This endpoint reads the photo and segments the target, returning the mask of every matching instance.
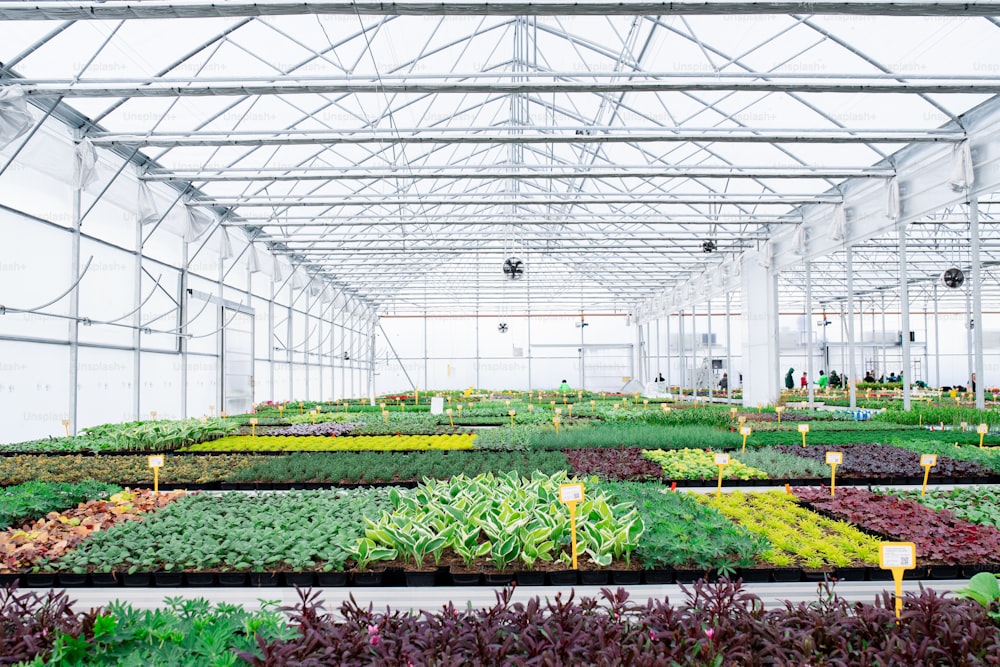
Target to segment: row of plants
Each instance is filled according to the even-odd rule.
[[[76,455],[25,455],[0,457],[0,479],[12,485],[35,481],[64,482],[78,482],[92,480],[113,483],[139,485],[152,485],[154,476],[146,455],[90,456]],[[159,480],[161,484],[203,484],[227,480],[241,470],[272,457],[261,455],[214,455],[210,456],[168,456],[164,467],[160,469]]]
[[[919,502],[937,511],[946,510],[958,517],[974,524],[981,524],[1000,527],[1000,488],[992,487],[978,486],[945,490],[929,489],[923,497],[919,491],[893,491],[894,495]]]
[[[894,445],[919,454],[937,454],[939,458],[946,457],[957,460],[971,462],[995,474],[1000,472],[1000,449],[987,447],[980,448],[974,445],[960,445],[953,442],[936,442],[932,443],[923,441],[907,439],[893,441]]]
[[[147,451],[168,451],[235,432],[239,428],[235,422],[218,418],[200,420],[196,419],[144,421],[101,425],[83,429],[80,436],[58,437],[12,444],[5,448],[10,451],[58,453],[62,452]]]
[[[533,598],[514,603],[513,588],[500,591],[493,607],[481,609],[450,604],[417,614],[389,608],[379,610],[348,600],[334,609],[324,603],[319,592],[303,590],[294,605],[278,610],[269,602],[250,612],[237,605],[211,605],[207,601],[170,599],[163,609],[141,610],[122,602],[82,613],[65,594],[12,590],[0,591],[0,624],[13,630],[0,636],[0,652],[12,662],[39,667],[62,665],[93,667],[132,665],[197,665],[271,667],[290,665],[326,665],[355,666],[569,664],[608,667],[628,664],[636,667],[730,665],[989,665],[1000,651],[1000,634],[987,606],[975,600],[946,598],[929,589],[905,595],[899,623],[889,594],[878,595],[872,603],[851,603],[837,596],[836,587],[821,587],[816,601],[768,609],[763,600],[744,590],[739,582],[721,581],[713,584],[699,583],[683,589],[683,599],[673,604],[666,599],[632,603],[626,591],[603,590],[598,598]],[[992,589],[983,583],[984,594],[975,593],[987,600]]]
[[[91,500],[80,504],[75,508],[59,512],[54,511],[20,528],[10,528],[0,533],[0,573],[22,572],[32,568],[42,568],[62,556],[73,552],[74,547],[84,542],[86,538],[102,534],[112,527],[125,524],[138,524],[137,520],[185,495],[182,490],[155,495],[152,491],[126,489],[103,499]]]
[[[476,434],[464,434],[434,435],[356,436],[334,437],[308,436],[231,436],[182,448],[181,452],[258,452],[315,451],[419,451],[472,449]]]
[[[261,435],[268,436],[349,436],[361,423],[354,422],[325,421],[317,423],[304,422],[300,423],[293,423],[287,426],[263,428]]]
[[[748,494],[736,491],[719,496],[710,494],[692,494],[695,498],[766,539],[771,546],[762,555],[764,562],[776,567],[799,567],[815,570],[833,567],[841,568],[878,565],[879,540],[848,523],[827,518],[802,507],[791,494],[778,491]]]
[[[644,456],[662,467],[664,475],[667,479],[710,479],[718,476],[720,467],[715,464],[713,454],[709,451],[697,449],[678,449],[676,450],[643,450]],[[738,479],[742,480],[759,479],[767,479],[767,474],[763,471],[746,465],[733,458],[728,465],[722,466],[722,478],[727,479]]]
[[[579,482],[563,473],[548,475],[536,473],[529,477],[509,473],[480,475],[475,477],[457,476],[447,481],[427,481],[411,492],[390,490],[392,509],[374,520],[366,519],[365,536],[369,550],[381,549],[397,554],[416,569],[424,567],[431,556],[436,567],[450,551],[469,569],[475,567],[477,559],[486,559],[499,573],[516,564],[530,570],[538,562],[559,563],[565,567],[572,563],[570,547],[570,516],[559,499],[559,485]],[[576,508],[577,546],[581,561],[599,568],[608,567],[615,561],[623,561],[627,567],[645,527],[635,508],[628,502],[614,503],[598,488],[593,488]]]
[[[880,495],[862,488],[848,487],[838,489],[832,498],[828,489],[803,487],[794,489],[795,496],[813,508],[895,541],[908,541],[916,544],[917,556],[923,564],[1000,564],[1000,530],[992,526],[974,524],[958,518],[947,510],[936,511],[915,501],[892,495]]]
[[[874,479],[922,476],[924,470],[920,465],[920,455],[903,448],[871,444],[851,444],[839,446],[837,450],[843,453],[843,462],[838,468],[838,474],[848,477],[854,477]],[[986,477],[994,472],[975,463],[953,459],[949,456],[941,455],[932,471],[935,476],[956,477]],[[831,451],[829,447],[817,445],[801,446],[780,445],[773,448],[777,451],[814,460],[818,462],[825,462],[826,452]]]
[[[50,482],[32,481],[17,485],[0,488],[0,529],[17,526],[44,516],[50,512],[71,508],[84,501],[105,498],[122,490],[120,486],[88,480],[81,482]]]

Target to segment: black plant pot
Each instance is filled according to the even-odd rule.
[[[679,584],[690,584],[702,579],[711,580],[704,570],[694,569],[675,569],[674,574],[675,582]]]
[[[485,581],[486,585],[501,585],[506,586],[513,582],[513,573],[485,573]]]
[[[212,572],[189,572],[191,573],[186,573],[184,578],[187,586],[196,587],[210,587],[217,586],[216,573]]]
[[[279,582],[279,577],[278,573],[270,572],[251,572],[248,574],[249,578],[249,585],[253,587],[276,587]]]
[[[995,573],[1000,572],[1000,565],[994,564],[977,564],[973,565],[966,565],[962,566],[963,577],[969,578],[981,572]]]
[[[565,570],[561,571],[553,571],[548,573],[549,581],[551,585],[557,586],[576,585],[579,579],[579,573],[575,570]]]
[[[519,586],[542,586],[545,582],[545,573],[541,571],[519,571],[514,573],[514,579]]]
[[[116,572],[95,572],[90,574],[90,582],[93,587],[117,587],[122,583]]]
[[[316,574],[311,572],[287,572],[283,574],[284,586],[309,587],[315,585],[316,578]],[[346,586],[347,582],[347,576],[346,572],[321,573],[321,574],[332,575],[338,575],[341,581],[340,586]],[[326,584],[320,583],[321,586],[325,585],[330,586],[338,584]]]
[[[867,574],[867,567],[843,567],[841,568],[836,568],[834,572],[834,577],[839,580],[852,581],[865,581]]]
[[[381,571],[377,572],[357,572],[353,574],[352,581],[352,585],[360,587],[382,586],[384,572]]]
[[[88,575],[85,573],[67,573],[63,572],[58,574],[59,585],[62,587],[79,587],[86,586],[88,582]]]
[[[884,570],[878,567],[867,567],[868,581],[893,581],[893,576],[891,570]]]
[[[644,571],[643,575],[645,583],[651,585],[662,585],[673,584],[675,580],[674,575],[674,570],[671,568],[657,568]]]
[[[817,581],[815,582],[823,581],[834,576],[833,571],[819,570],[802,570],[804,581]]]
[[[131,574],[127,572],[122,575],[123,585],[127,587],[150,587],[152,580],[152,573],[147,571],[145,572],[135,572]]]
[[[27,587],[41,587],[46,588],[54,586],[56,581],[56,573],[26,573],[21,576],[22,584]]]
[[[182,573],[178,572],[155,572],[153,576],[155,585],[158,587],[179,587],[182,583]]]
[[[609,578],[608,571],[598,570],[584,570],[580,572],[581,585],[607,585]]]
[[[0,575],[0,587],[6,587],[11,585],[16,584],[20,585],[21,577],[22,575],[19,573],[5,573]]]
[[[928,567],[928,574],[930,579],[958,579],[961,575],[961,566],[957,565],[932,565]]]
[[[761,583],[770,581],[773,568],[741,568],[735,576],[741,579],[746,583]]]
[[[482,573],[476,572],[451,572],[450,575],[452,585],[459,586],[463,586],[480,585],[482,582]]]
[[[243,572],[217,572],[216,576],[219,586],[228,587],[241,587],[246,585],[247,579],[247,573]]]
[[[641,583],[642,572],[639,570],[612,570],[610,573],[611,583],[615,585],[637,585]]]
[[[436,575],[436,571],[406,571],[404,574],[406,585],[408,587],[430,587],[435,585]]]

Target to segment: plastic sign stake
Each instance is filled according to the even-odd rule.
[[[661,404],[662,409],[665,414],[669,414],[669,413],[671,409],[669,406],[664,403],[665,404]]]
[[[735,407],[731,407],[730,409],[731,417],[732,419],[736,419],[738,410],[739,409]]]
[[[963,432],[965,432],[968,428],[968,422],[964,421],[960,422],[960,427]]]
[[[984,436],[989,432],[989,427],[987,423],[982,423],[977,426],[977,432],[980,436],[980,440],[979,447],[983,449],[983,444]]]
[[[300,415],[304,414],[304,404],[301,400],[299,403],[300,413]]]
[[[798,424],[798,431],[802,436],[802,445],[804,449],[806,446],[806,437],[810,430],[809,424]]]
[[[460,402],[457,406],[458,413],[458,417],[461,418],[462,408],[463,410],[463,406]],[[531,411],[531,407],[529,404],[529,412]]]
[[[280,403],[277,407],[279,414],[279,418],[283,418],[284,405]]]
[[[572,417],[572,413],[574,404],[568,404],[567,407],[569,416]]]
[[[925,472],[921,492],[921,497],[924,497],[929,476],[930,468],[936,465],[937,461],[937,454],[922,454],[920,457],[920,465],[925,468]]]
[[[746,416],[742,415],[740,415],[737,420],[740,425],[742,426],[747,421]]]
[[[576,505],[584,500],[584,489],[583,484],[577,484],[564,484],[559,486],[559,495],[560,501],[568,506],[570,511],[572,568],[578,570],[577,551],[576,524]]]
[[[389,415],[388,411],[384,409],[382,411],[382,415],[384,419],[385,424],[388,425]]]
[[[831,466],[831,497],[835,496],[835,480],[836,466],[842,464],[843,456],[841,452],[826,452],[826,463]]]
[[[311,419],[311,423],[314,424],[316,423],[316,417],[319,411],[318,409],[314,409],[310,411]]]
[[[164,457],[161,455],[148,456],[148,465],[153,469],[154,477],[154,494],[158,494],[158,471],[164,464]]]
[[[157,415],[158,415],[157,411],[151,411],[150,413],[150,417],[152,421],[155,421],[157,419]]]
[[[454,428],[453,417],[453,412],[451,408],[449,408],[445,411],[449,419],[450,426]]]
[[[61,420],[61,424],[63,425],[65,429],[66,435],[68,438],[70,435],[70,428],[71,420],[67,418]]]
[[[256,426],[258,422],[258,418],[251,418],[247,421],[250,423],[252,431],[252,437],[256,437],[255,429],[256,431]]]
[[[717,491],[717,497],[721,497],[722,480],[724,467],[730,464],[730,459],[729,454],[723,453],[716,453],[714,456],[714,462],[719,468]]]
[[[592,413],[594,413],[596,409],[596,400],[591,400],[590,402]]]
[[[533,404],[529,403],[528,403],[527,407],[530,414],[533,414],[533,408],[534,408]],[[459,410],[461,410],[461,406],[459,406]]]
[[[775,406],[775,411],[777,415],[777,421],[780,425],[781,421],[781,416],[784,410],[784,406]]]
[[[648,409],[649,400],[647,399],[643,399],[644,409]]]
[[[742,448],[741,453],[745,453],[747,437],[752,434],[752,428],[748,426],[741,426],[740,433],[743,439]]]
[[[510,424],[513,429],[514,423],[514,418],[516,414],[515,410],[512,409],[508,411],[508,414],[510,418]]]
[[[902,583],[904,571],[914,569],[916,565],[916,553],[915,544],[911,542],[891,543],[880,543],[879,554],[879,568],[891,570],[895,585],[895,610],[898,623],[902,608]]]
[[[556,435],[558,435],[559,431],[560,418],[555,416],[552,420],[553,425],[554,424]]]

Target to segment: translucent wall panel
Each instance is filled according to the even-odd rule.
[[[0,247],[0,304],[10,308],[27,309],[42,305],[64,292],[73,282],[69,264],[72,236],[66,232],[0,209],[0,238],[4,239]],[[0,330],[6,336],[20,336],[62,340],[68,340],[68,321],[35,314],[10,313],[0,316]],[[44,312],[66,315],[70,312],[70,299],[67,297],[45,308]],[[44,261],[40,261],[39,252],[44,249]]]
[[[304,364],[296,363],[292,365],[293,380],[292,387],[292,398],[295,400],[306,400],[309,394],[306,383],[307,369]]]
[[[141,355],[140,416],[145,419],[150,417],[152,411],[156,411],[158,419],[182,419],[182,401],[181,380],[183,364],[181,356],[173,354],[159,354],[146,352]]]
[[[73,212],[73,150],[63,127],[54,132],[46,128],[36,133],[25,149],[21,151],[15,161],[0,177],[0,191],[3,195],[3,205],[66,227],[72,227],[75,223]],[[14,149],[21,144],[23,138],[0,150],[0,165],[4,165]]]
[[[270,373],[270,364],[266,362],[255,361],[254,396],[254,402],[258,403],[269,400],[279,400],[272,389]]]
[[[290,366],[285,363],[274,363],[274,384],[273,389],[275,400],[290,400],[293,395],[292,389],[290,385]]]
[[[139,296],[143,302],[138,320],[144,328],[148,328],[151,333],[142,333],[141,342],[143,349],[175,352],[178,348],[178,330],[181,324],[178,304],[180,300],[179,287],[180,272],[157,263],[150,262],[145,265],[146,270],[142,275],[142,289]],[[136,318],[130,317],[126,321],[131,324]]]
[[[221,328],[220,309],[218,305],[198,296],[187,295],[187,316],[186,320],[187,332],[191,336],[188,343],[189,351],[210,354],[218,354],[219,345],[218,333]],[[217,286],[212,283],[192,276],[189,280],[189,289],[209,295],[217,295]]]
[[[98,323],[118,319],[134,310],[136,305],[135,294],[135,259],[133,255],[98,242],[82,239],[81,244],[81,270],[90,260],[90,265],[79,286],[80,316],[94,321],[93,326],[80,326],[80,341],[106,345],[132,346],[134,329]],[[134,322],[131,317],[120,323],[130,325]]]
[[[135,418],[134,411],[134,387],[133,380],[134,356],[131,351],[110,350],[81,347],[79,354],[79,386],[78,403],[80,427],[113,422],[129,421]]]
[[[188,361],[188,416],[195,416],[220,413],[220,402],[218,388],[218,359],[214,357],[190,355]]]
[[[65,346],[0,341],[0,443],[8,443],[59,435],[66,433],[60,421],[68,416],[69,386],[68,381],[69,347]]]

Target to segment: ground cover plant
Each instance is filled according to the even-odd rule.
[[[937,442],[918,441],[907,438],[892,441],[894,445],[919,454],[937,454],[940,460],[942,456],[958,460],[972,462],[994,474],[1000,473],[1000,449],[987,447],[978,448],[978,440],[975,445],[970,444],[956,446],[955,441]],[[931,470],[931,478],[940,473],[936,467]]]
[[[771,546],[762,555],[764,562],[777,567],[797,566],[816,570],[831,567],[874,566],[878,564],[878,540],[846,522],[833,520],[802,507],[791,494],[780,491],[761,493],[746,493],[736,491],[718,496],[714,494],[690,494],[696,499],[766,539]]]
[[[737,452],[732,455],[734,459],[747,466],[763,471],[769,479],[783,480],[792,479],[821,478],[829,475],[829,467],[822,462],[778,451],[773,447],[765,447],[758,449],[752,449],[748,448],[746,452]]]
[[[710,479],[716,478],[719,473],[719,467],[714,462],[714,455],[710,452],[699,449],[679,449],[666,451],[662,450],[644,450],[643,455],[661,466],[665,479],[673,480]],[[763,472],[732,459],[730,464],[723,467],[722,472],[724,479],[764,479],[768,476]]]
[[[836,497],[831,498],[828,489],[816,487],[794,489],[796,496],[811,507],[842,520],[848,521],[865,530],[885,536],[893,541],[910,541],[916,543],[917,555],[922,564],[986,564],[1000,562],[1000,530],[991,526],[978,525],[959,519],[947,510],[936,511],[915,501],[891,495],[880,495],[861,488],[851,487],[837,488]]]
[[[264,492],[255,495],[224,493],[220,495],[194,494],[163,509],[142,522],[123,524],[93,536],[78,548],[52,564],[53,569],[72,572],[151,571],[189,571],[210,570],[267,572],[282,571],[342,571],[363,533],[365,516],[376,517],[389,506],[388,493],[381,488],[376,490]]]
[[[843,452],[843,462],[838,468],[838,474],[847,477],[873,478],[912,477],[922,476],[924,471],[920,466],[920,455],[906,449],[892,446],[868,444],[848,444],[837,447],[837,451]],[[990,471],[974,463],[956,460],[946,456],[938,456],[937,464],[932,470],[935,475],[951,477],[984,477],[990,475]],[[814,460],[820,462],[825,462],[826,452],[831,450],[829,446],[818,445],[800,446],[781,445],[774,447],[776,451]]]
[[[243,452],[266,451],[270,452],[297,451],[417,451],[473,449],[475,434],[427,435],[398,435],[329,437],[307,436],[232,436],[183,448],[183,452]]]
[[[461,474],[472,475],[488,472],[515,472],[523,476],[529,476],[535,471],[551,474],[569,469],[566,456],[560,452],[539,451],[509,452],[457,451],[403,452],[362,452],[294,453],[283,456],[259,457],[256,463],[227,475],[224,480],[236,482],[319,482],[342,483],[379,483],[405,481],[419,481],[424,478],[445,479]]]
[[[89,451],[93,452],[110,451],[169,451],[185,445],[200,442],[234,432],[239,426],[227,420],[217,418],[202,420],[197,419],[146,421],[102,425],[87,428],[78,436],[52,438],[6,445],[5,449],[16,452],[74,452]]]
[[[330,422],[311,423],[307,422],[291,424],[287,426],[262,429],[261,435],[270,436],[343,436],[351,434],[361,424],[357,422],[344,422],[328,421]]]
[[[948,510],[959,518],[973,523],[1000,527],[1000,488],[994,487],[979,486],[945,490],[929,489],[922,498],[919,491],[885,491],[899,497],[919,502],[935,510]]]
[[[447,481],[426,481],[412,491],[390,489],[392,508],[374,520],[368,519],[365,534],[369,549],[390,549],[418,570],[432,562],[437,566],[449,551],[472,569],[477,559],[485,558],[494,569],[502,572],[515,565],[531,570],[537,562],[570,564],[570,518],[559,498],[559,485],[578,482],[563,472],[551,476],[537,473],[526,478],[514,473],[454,477]],[[585,497],[577,508],[577,544],[581,563],[604,568],[617,561],[628,564],[644,530],[643,521],[630,502],[612,502],[598,486],[586,485]]]
[[[707,426],[680,425],[665,429],[663,425],[637,421],[611,423],[591,422],[571,428],[561,428],[557,435],[553,428],[535,432],[530,439],[530,447],[542,449],[565,449],[599,447],[636,447],[644,449],[680,449],[693,447],[732,448],[741,445],[741,438],[738,434]]]
[[[0,479],[6,484],[19,484],[33,480],[59,482],[78,482],[90,479],[108,483],[153,485],[153,472],[145,455],[90,456],[78,455],[22,455],[0,457]],[[264,458],[260,455],[229,455],[203,456],[185,455],[179,456],[165,455],[165,467],[160,469],[159,480],[161,484],[185,484],[219,482]]]
[[[602,479],[639,481],[662,480],[664,475],[662,467],[644,456],[642,449],[635,447],[626,447],[614,448],[606,447],[593,449],[571,449],[565,451],[565,457],[574,474],[583,476],[596,475]]]
[[[627,502],[634,505],[646,529],[634,554],[638,562],[648,569],[670,567],[681,569],[713,570],[719,573],[733,575],[738,567],[750,567],[759,562],[762,554],[770,545],[765,539],[734,523],[716,510],[701,504],[689,495],[671,492],[660,484],[636,482],[601,482],[601,488],[609,492],[616,502]]]
[[[88,537],[104,532],[117,525],[135,523],[149,513],[166,506],[184,495],[184,491],[174,491],[156,495],[151,491],[125,489],[105,499],[91,500],[80,504],[75,508],[49,514],[20,528],[10,528],[0,533],[0,573],[23,572],[33,568],[44,568],[53,560],[69,552]]]
[[[105,498],[122,490],[119,486],[89,480],[76,483],[30,482],[0,489],[0,529],[5,529],[11,526],[19,526],[23,523],[42,517],[52,511],[69,509],[86,500]]]

